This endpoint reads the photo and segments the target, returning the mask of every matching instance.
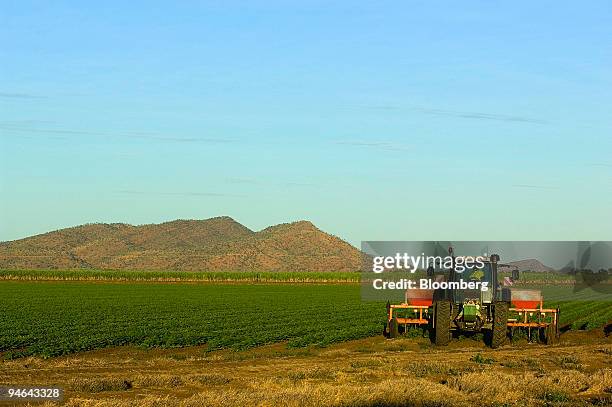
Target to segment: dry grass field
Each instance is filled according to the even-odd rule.
[[[31,357],[1,362],[0,367],[0,383],[50,385],[58,385],[66,390],[64,404],[70,406],[470,406],[474,405],[495,406],[597,406],[612,405],[612,341],[600,331],[570,332],[563,335],[560,345],[552,347],[534,344],[520,343],[493,350],[486,348],[480,341],[465,339],[453,341],[448,348],[435,348],[424,338],[387,340],[379,336],[320,348],[287,349],[283,343],[242,351],[226,350],[207,352],[201,347],[174,349],[148,349],[120,347],[48,359]]]

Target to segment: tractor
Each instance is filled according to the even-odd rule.
[[[428,279],[440,283],[456,282],[455,287],[461,281],[478,281],[487,285],[487,289],[444,288],[430,289],[407,289],[403,304],[387,304],[387,320],[384,331],[385,336],[393,338],[413,327],[424,327],[435,345],[443,346],[449,343],[453,333],[483,333],[486,340],[492,348],[497,348],[505,342],[509,332],[514,334],[516,330],[527,330],[530,339],[535,329],[539,340],[547,344],[557,343],[559,336],[559,309],[544,309],[542,296],[539,290],[518,289],[508,286],[519,278],[518,270],[512,270],[512,276],[501,283],[498,277],[498,268],[511,266],[499,263],[500,257],[495,254],[482,258],[482,267],[457,271],[457,258],[453,254],[453,249],[448,248],[453,260],[452,267],[444,274],[435,276],[433,268],[427,270]]]

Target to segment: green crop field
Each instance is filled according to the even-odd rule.
[[[571,325],[572,329],[593,329],[612,323],[612,302],[590,301],[575,301],[573,302],[562,302],[558,304],[561,310],[560,321],[562,325],[567,324]]]
[[[45,357],[115,346],[130,345],[149,347],[176,347],[205,344],[207,349],[235,348],[242,349],[266,344],[286,341],[289,347],[328,344],[380,334],[385,318],[385,304],[361,302],[359,284],[262,284],[122,283],[1,281],[0,286],[0,351],[5,359],[35,354]],[[561,322],[571,324],[575,328],[596,328],[612,321],[612,302],[597,300],[590,292],[582,291],[579,301],[564,301],[565,293],[546,306],[561,306]]]
[[[53,356],[74,352],[127,344],[149,347],[173,347],[206,344],[211,349],[230,347],[243,348],[283,341],[294,347],[316,344],[320,345],[380,334],[385,314],[384,304],[362,303],[358,285],[328,285],[198,284],[43,282],[3,281],[0,285],[0,352],[10,351],[5,357],[29,355]]]

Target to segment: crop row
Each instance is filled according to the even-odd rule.
[[[121,270],[71,269],[73,270],[0,270],[0,280],[55,281],[151,281],[168,282],[177,281],[240,282],[358,282],[364,279],[369,280],[376,278],[380,278],[380,274],[352,272],[280,272],[258,271],[247,272],[241,271],[201,271],[197,272],[185,271]],[[575,281],[575,277],[567,274],[555,273],[521,272],[521,278],[514,285],[521,286],[537,283],[551,285],[572,285]],[[425,272],[420,271],[416,273],[394,273],[398,279],[402,278],[417,279],[426,277]],[[500,277],[511,276],[509,272],[502,272]]]
[[[0,270],[0,280],[52,281],[133,281],[186,282],[192,281],[215,282],[347,282],[360,282],[360,276],[359,272],[271,272],[207,271],[198,272],[176,271],[136,271],[77,269],[75,270]]]

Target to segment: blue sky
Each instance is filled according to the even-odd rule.
[[[564,5],[556,2],[337,2],[207,2],[3,2],[0,37],[0,241],[88,222],[155,223],[180,218],[205,218],[227,214],[254,230],[273,224],[304,219],[357,245],[362,240],[612,240],[609,217],[612,204],[612,6],[606,1]]]

